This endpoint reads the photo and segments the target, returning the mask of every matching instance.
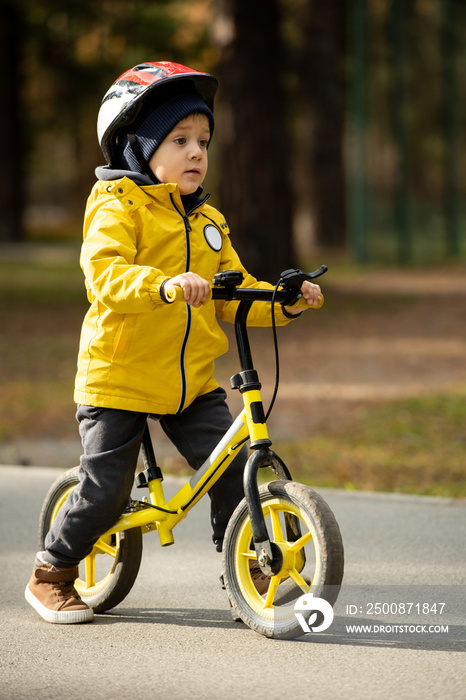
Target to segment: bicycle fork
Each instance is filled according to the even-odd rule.
[[[263,467],[270,467],[280,479],[291,480],[291,476],[286,466],[270,448],[272,444],[268,434],[262,399],[260,392],[261,386],[257,373],[253,366],[251,353],[246,328],[247,316],[252,302],[241,301],[236,315],[235,328],[238,349],[242,371],[231,378],[230,382],[233,389],[238,389],[242,395],[246,415],[252,453],[245,466],[243,482],[257,560],[262,571],[267,576],[277,575],[283,565],[283,557],[280,547],[270,540],[261,504],[257,480],[258,470]],[[296,541],[301,534],[298,519],[291,515],[286,521],[287,536],[290,541]]]
[[[270,540],[265,521],[260,499],[258,484],[258,472],[260,468],[270,467],[279,479],[291,480],[291,476],[286,466],[270,448],[272,443],[267,434],[262,401],[259,391],[260,385],[252,387],[250,381],[249,385],[245,383],[238,387],[243,394],[249,433],[251,441],[250,446],[252,453],[245,466],[243,480],[244,491],[250,519],[255,551],[260,568],[266,576],[272,576],[278,573],[283,565],[283,557],[280,547]],[[288,541],[295,541],[301,535],[299,523],[295,517],[291,515],[285,519]]]

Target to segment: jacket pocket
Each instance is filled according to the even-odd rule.
[[[133,335],[135,320],[135,315],[124,316],[118,325],[114,337],[111,361],[122,361],[125,357]]]

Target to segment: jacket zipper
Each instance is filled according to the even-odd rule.
[[[187,380],[185,363],[187,343],[189,338],[192,322],[192,308],[187,304],[185,304],[187,313],[186,324],[180,355],[180,366],[181,390],[180,401],[176,413],[178,414],[183,410],[186,399],[187,389]],[[189,220],[189,214],[208,199],[209,194],[201,201],[197,203],[195,207],[185,214],[178,208],[170,192],[170,199],[174,208],[182,219],[185,227],[186,253],[186,259],[185,272],[189,272],[190,262],[190,237],[189,235],[192,230]]]

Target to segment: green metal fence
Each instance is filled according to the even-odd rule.
[[[349,243],[353,258],[358,262],[389,261],[401,264],[439,262],[449,259],[464,259],[466,253],[464,162],[465,150],[464,75],[466,68],[466,2],[462,0],[348,0],[348,113],[347,166]],[[386,152],[385,165],[377,149]],[[383,164],[377,169],[370,165],[375,161]]]

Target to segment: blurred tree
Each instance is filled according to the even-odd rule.
[[[216,4],[215,36],[222,49],[217,73],[220,79],[220,89],[217,113],[220,123],[218,139],[220,143],[219,189],[221,207],[231,228],[235,246],[246,267],[255,275],[263,279],[276,279],[279,273],[292,264],[292,235],[290,171],[290,143],[286,119],[286,101],[283,86],[283,45],[280,33],[279,0],[257,0],[249,4],[242,0],[218,0]]]
[[[23,26],[21,14],[16,1],[0,0],[0,64],[2,68],[2,107],[0,111],[0,132],[2,136],[2,165],[3,175],[0,190],[0,241],[19,241],[23,236],[22,215],[24,195],[24,182],[23,155],[25,147],[22,112],[20,105],[20,93],[22,85],[22,77],[20,69],[20,61],[23,32]]]
[[[346,236],[344,151],[345,145],[345,86],[344,81],[346,4],[336,0],[328,0],[323,3],[316,0],[305,0],[298,5],[296,17],[298,25],[299,48],[296,55],[298,112],[296,162],[300,176],[297,185],[300,202],[307,212],[308,219],[312,221],[315,242],[319,247],[344,248]]]
[[[52,209],[58,201],[78,222],[82,214],[84,202],[94,179],[93,169],[102,159],[96,136],[96,119],[102,97],[112,82],[127,68],[141,61],[167,57],[174,54],[173,40],[178,20],[167,10],[172,3],[167,0],[150,4],[142,0],[94,1],[70,0],[65,4],[59,0],[26,0],[25,12],[29,30],[28,39],[28,58],[34,77],[28,92],[30,129],[35,131],[35,149],[32,153],[35,178],[32,189],[41,207],[48,204]],[[44,171],[43,163],[48,163],[50,176]]]
[[[466,177],[465,141],[466,113],[464,109],[466,85],[456,77],[466,70],[466,3],[462,0],[415,0],[411,3],[403,3],[398,0],[372,0],[368,5],[368,37],[367,86],[368,108],[367,130],[368,238],[370,257],[379,261],[437,262],[451,255],[464,257],[464,223],[464,201]],[[450,240],[445,240],[445,225],[451,217]]]
[[[343,135],[344,88],[342,75],[352,59],[344,43],[344,26],[352,16],[349,7],[362,7],[367,34],[367,58],[357,80],[359,93],[365,88],[367,107],[360,131],[365,144],[363,169],[367,190],[367,256],[392,256],[400,228],[393,217],[400,179],[397,144],[390,115],[394,113],[390,85],[390,58],[395,38],[388,30],[393,9],[404,5],[398,0],[327,0],[257,0],[253,3],[230,0],[33,0],[0,0],[0,51],[3,69],[1,125],[4,142],[2,151],[4,176],[0,193],[0,240],[19,240],[25,211],[27,235],[38,221],[46,234],[55,223],[56,236],[79,235],[83,204],[94,179],[93,170],[102,160],[94,129],[100,101],[108,86],[123,70],[141,61],[165,58],[219,73],[221,85],[216,114],[220,127],[211,152],[212,168],[208,187],[216,190],[215,172],[219,172],[221,202],[244,262],[259,275],[269,277],[295,260],[296,232],[304,234],[307,255],[315,244],[337,248],[344,244],[345,214],[343,183],[343,145],[349,134]],[[407,40],[402,62],[407,119],[404,126],[410,166],[404,189],[412,211],[413,261],[419,253],[422,231],[422,249],[431,256],[464,254],[462,219],[466,162],[464,155],[465,87],[458,77],[466,66],[466,3],[462,0],[413,0],[402,26]],[[443,243],[445,217],[450,221],[448,247]],[[347,148],[347,180],[354,160]],[[66,216],[73,225],[66,232]],[[349,188],[349,200],[356,199]],[[48,221],[47,211],[56,217]]]
[[[207,33],[206,9],[209,0],[195,0],[191,3],[169,0],[148,3],[143,0],[57,0],[0,0],[0,49],[2,58],[4,106],[0,116],[3,134],[13,134],[14,138],[5,139],[3,166],[9,176],[0,192],[0,239],[17,241],[22,235],[23,201],[20,184],[27,180],[27,211],[33,210],[33,222],[54,223],[44,217],[47,211],[60,219],[73,217],[79,231],[84,202],[94,178],[93,169],[102,159],[96,136],[96,118],[102,97],[109,86],[126,68],[146,60],[175,60],[188,63],[195,58],[196,67],[202,62]],[[188,20],[191,31],[181,31]]]

